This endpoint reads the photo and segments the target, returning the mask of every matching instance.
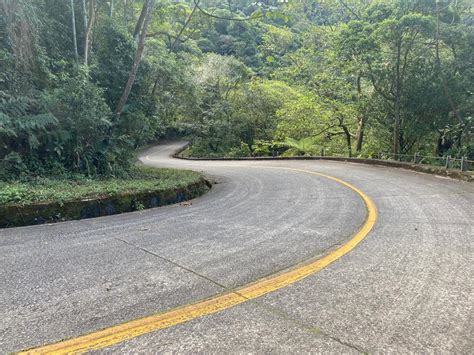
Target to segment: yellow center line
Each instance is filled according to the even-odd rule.
[[[367,210],[366,220],[360,230],[346,243],[319,259],[308,263],[296,266],[289,270],[273,275],[232,291],[171,310],[161,313],[130,321],[88,334],[71,339],[21,352],[20,354],[46,354],[50,353],[59,354],[79,353],[103,348],[161,329],[167,328],[200,317],[218,312],[285,287],[321,270],[354,249],[371,231],[377,220],[377,210],[373,201],[364,193],[354,186],[340,179],[324,174],[301,169],[264,166],[253,166],[260,168],[268,168],[289,170],[324,177],[337,182],[349,188],[358,194],[364,202]]]

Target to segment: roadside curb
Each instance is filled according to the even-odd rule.
[[[446,169],[431,165],[424,165],[387,160],[359,158],[337,157],[310,156],[286,157],[226,157],[212,157],[206,158],[188,157],[184,157],[180,154],[190,146],[186,145],[176,152],[173,157],[178,159],[198,161],[261,161],[272,160],[276,161],[281,160],[321,160],[360,163],[370,165],[377,165],[405,169],[424,173],[446,177],[468,182],[474,182],[474,172],[464,172],[452,169]]]
[[[103,199],[92,199],[69,201],[62,203],[57,202],[49,203],[39,203],[24,205],[8,205],[0,206],[0,228],[14,227],[83,219],[110,215],[169,205],[193,199],[202,195],[210,189],[212,185],[209,181],[202,177],[199,180],[186,186],[169,190],[160,190],[135,193],[130,193],[102,198]]]

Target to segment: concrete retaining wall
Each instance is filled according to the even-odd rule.
[[[163,191],[154,191],[131,194],[126,194],[100,199],[69,201],[62,204],[58,203],[43,203],[31,204],[23,206],[19,205],[10,205],[0,206],[0,228],[30,225],[88,218],[110,215],[126,212],[135,211],[144,208],[150,208],[177,203],[195,198],[201,195],[210,189],[211,185],[206,179],[202,178],[200,180],[185,187]]]
[[[474,181],[474,172],[468,171],[462,171],[454,169],[446,169],[443,167],[428,165],[417,164],[387,160],[373,159],[338,157],[310,157],[306,156],[292,157],[247,157],[225,158],[206,158],[184,157],[180,155],[189,146],[185,146],[174,155],[175,158],[189,160],[220,160],[224,161],[231,160],[256,160],[254,161],[263,160],[320,160],[341,161],[374,165],[378,165],[390,167],[407,169],[441,176],[445,176],[465,181]]]

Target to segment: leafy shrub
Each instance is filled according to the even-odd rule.
[[[71,175],[61,179],[45,178],[38,178],[21,181],[9,182],[0,182],[0,205],[11,204],[17,204],[22,205],[39,202],[57,202],[62,203],[67,201],[92,198],[98,198],[123,194],[173,189],[186,186],[199,180],[201,176],[198,172],[183,170],[137,167],[129,170],[127,177],[117,178],[89,178],[83,175]]]
[[[226,155],[228,157],[247,157],[251,156],[251,152],[250,148],[247,143],[241,142],[241,144],[239,148],[231,148]]]
[[[0,184],[0,205],[11,203],[21,203],[21,202],[29,199],[31,192],[26,186],[18,184],[13,184],[9,185],[5,184]]]
[[[280,155],[289,148],[283,143],[274,141],[256,140],[254,144],[253,146],[252,144],[253,155],[256,156],[261,156]]]

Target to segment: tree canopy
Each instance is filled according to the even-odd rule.
[[[313,154],[374,155],[380,152],[395,154],[423,153],[433,155],[474,156],[473,116],[474,104],[474,16],[470,0],[291,0],[285,1],[215,0],[0,0],[0,179],[15,179],[33,176],[71,174],[120,176],[127,174],[136,149],[164,137],[188,137],[192,142],[192,154],[198,156],[243,156],[273,154]]]

